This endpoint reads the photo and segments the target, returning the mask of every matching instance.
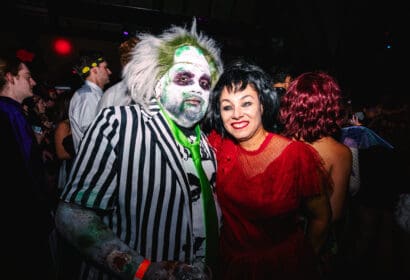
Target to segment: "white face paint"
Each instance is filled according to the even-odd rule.
[[[174,56],[174,64],[166,74],[161,78],[157,87],[157,91],[159,94],[159,101],[172,119],[180,126],[188,128],[192,127],[204,117],[209,103],[209,99],[211,84],[210,68],[205,58],[197,48],[189,46],[185,46],[177,49]]]

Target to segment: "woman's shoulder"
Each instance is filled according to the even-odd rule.
[[[304,151],[308,153],[310,153],[314,150],[311,145],[310,145],[305,142],[299,140],[295,140],[291,139],[288,141],[290,141],[288,145],[288,150],[293,151]]]
[[[311,144],[320,154],[331,154],[337,157],[344,156],[348,156],[352,153],[351,152],[350,148],[346,145],[338,141],[331,137],[325,137],[323,138],[318,140]]]
[[[272,154],[276,154],[275,158],[277,158],[285,161],[292,165],[296,164],[301,161],[311,161],[316,159],[320,157],[315,149],[308,144],[302,141],[291,139],[281,135],[274,134],[271,140],[267,150],[271,151]]]
[[[234,141],[229,138],[224,137],[220,134],[214,130],[212,130],[207,136],[208,141],[210,145],[213,149],[217,151],[226,150],[227,146],[235,146]]]
[[[56,126],[55,131],[71,131],[71,128],[69,119],[65,119],[67,120],[63,120],[57,123]]]
[[[316,162],[322,165],[323,165],[323,160],[321,155],[317,149],[316,149],[311,145],[305,142],[297,140],[291,140],[286,149],[284,150],[283,155],[288,159],[295,160],[295,158],[297,162],[312,162],[310,163]]]

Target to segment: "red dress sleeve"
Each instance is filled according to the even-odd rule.
[[[291,157],[293,158],[297,158],[298,165],[297,169],[299,170],[298,178],[298,182],[299,192],[302,196],[306,197],[311,196],[322,193],[324,189],[330,187],[327,174],[324,167],[322,159],[315,149],[309,145],[302,142],[295,141],[292,145],[294,150],[291,152],[295,152],[297,157]],[[326,188],[322,188],[323,184]]]

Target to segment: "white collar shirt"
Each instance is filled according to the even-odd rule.
[[[70,123],[72,131],[74,147],[77,152],[82,138],[86,130],[95,118],[97,114],[97,107],[100,100],[103,94],[103,90],[96,84],[87,80],[86,80],[82,87],[79,88],[74,94],[70,102],[69,111],[69,115]]]

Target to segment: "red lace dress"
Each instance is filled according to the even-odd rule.
[[[222,279],[319,279],[317,272],[313,251],[304,236],[303,224],[300,218],[303,198],[320,193],[320,160],[317,154],[307,145],[300,142],[293,141],[275,134],[269,134],[258,150],[249,152],[227,139],[221,139],[216,133],[211,133],[208,139],[216,151],[218,163],[217,180],[216,186],[218,199],[223,213],[223,223],[220,246]]]

